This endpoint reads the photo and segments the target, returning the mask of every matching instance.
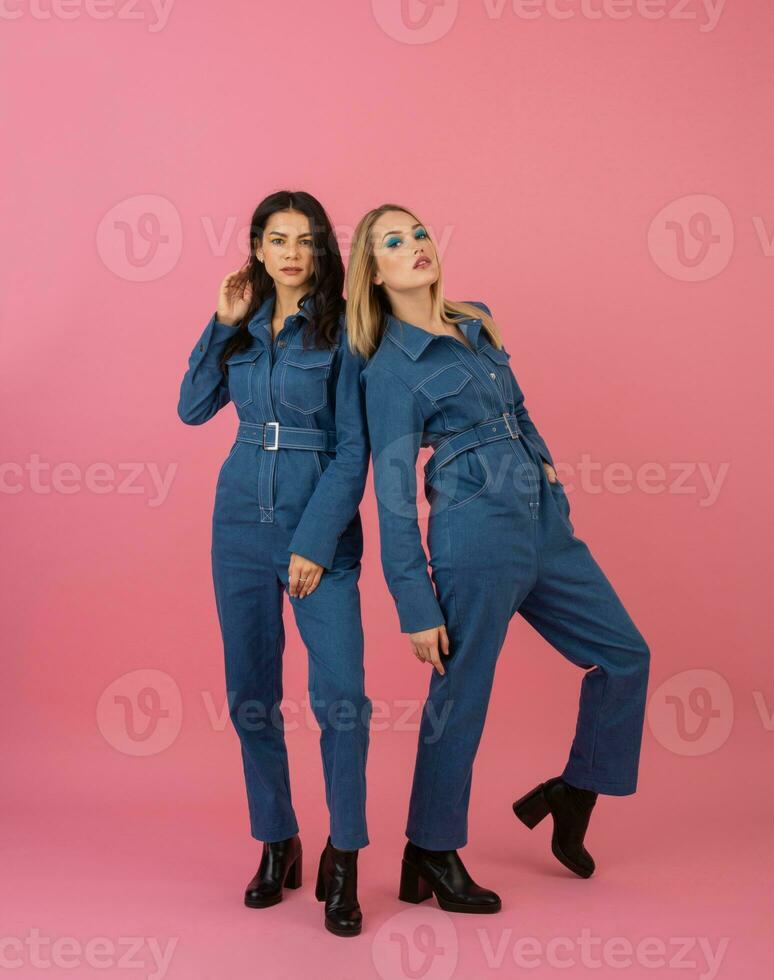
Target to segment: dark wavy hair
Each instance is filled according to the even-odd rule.
[[[316,198],[305,192],[284,190],[269,195],[258,204],[252,216],[250,224],[250,255],[234,284],[234,288],[244,288],[248,282],[252,288],[251,302],[233,337],[229,342],[221,359],[221,367],[232,354],[249,346],[251,339],[247,326],[266,298],[275,290],[274,281],[256,256],[256,249],[262,240],[265,228],[272,215],[281,211],[295,211],[305,215],[309,220],[313,242],[313,260],[314,270],[308,291],[298,303],[310,300],[306,308],[312,311],[311,319],[305,323],[302,341],[318,348],[329,348],[337,342],[340,317],[344,310],[343,292],[344,280],[344,268],[337,240],[330,220],[324,208]]]

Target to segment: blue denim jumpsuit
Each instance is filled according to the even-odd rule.
[[[573,785],[607,794],[627,795],[636,789],[649,663],[649,648],[585,543],[575,535],[563,484],[549,482],[541,460],[554,464],[550,452],[529,416],[507,352],[491,345],[479,319],[465,319],[458,324],[472,349],[453,337],[435,335],[389,315],[382,341],[363,373],[380,527],[382,563],[403,632],[417,632],[445,623],[450,641],[450,656],[442,656],[445,676],[433,671],[422,720],[406,834],[413,843],[429,849],[452,849],[465,846],[472,769],[486,716],[496,664],[512,616],[517,611],[566,658],[584,670],[576,732],[563,777]],[[430,505],[427,537],[431,574],[418,525],[416,464],[421,445],[435,449],[424,468],[424,493]],[[437,720],[446,718],[439,738]]]
[[[364,691],[363,640],[358,583],[363,544],[359,507],[367,476],[369,448],[360,375],[364,361],[349,351],[343,322],[337,345],[327,350],[302,347],[302,333],[309,314],[305,308],[289,318],[273,341],[271,326],[275,296],[268,297],[248,325],[250,346],[228,358],[226,378],[218,361],[235,330],[212,318],[193,350],[181,388],[178,412],[184,423],[203,424],[231,399],[240,419],[236,440],[218,474],[212,529],[212,565],[217,609],[223,640],[230,715],[241,742],[252,836],[261,841],[285,840],[299,830],[291,799],[283,716],[279,706],[283,696],[282,663],[285,639],[282,614],[291,551],[314,561],[326,568],[317,589],[303,599],[290,597],[299,633],[308,650],[310,703],[318,723],[332,843],[341,849],[357,849],[368,844],[365,809],[367,759],[371,703]],[[293,725],[304,724],[305,710],[293,710]]]

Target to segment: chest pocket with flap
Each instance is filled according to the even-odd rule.
[[[470,374],[459,365],[450,365],[439,370],[418,386],[418,390],[429,400],[441,414],[446,428],[455,432],[468,427],[477,420],[472,412],[478,404],[477,400],[468,405],[472,396],[463,390],[471,379]]]
[[[250,404],[255,397],[259,367],[257,362],[264,352],[263,347],[254,347],[250,349],[237,352],[227,359],[225,363],[228,369],[228,380],[229,390],[232,400],[236,406],[240,407]]]
[[[309,414],[325,408],[328,402],[328,382],[332,369],[332,364],[336,348],[324,349],[289,347],[285,355],[280,386],[280,401],[286,406],[302,413]]]

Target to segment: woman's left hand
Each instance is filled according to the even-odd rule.
[[[291,597],[303,598],[315,590],[319,584],[325,567],[311,560],[292,552],[288,570],[288,577],[289,581],[288,590]]]
[[[549,483],[557,482],[558,478],[555,470],[553,466],[547,462],[543,460],[543,465],[547,475]]]

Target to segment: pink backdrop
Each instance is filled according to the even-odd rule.
[[[184,978],[333,977],[647,976],[769,977],[771,777],[772,716],[769,457],[771,263],[773,258],[771,4],[670,0],[415,2],[260,4],[110,0],[8,0],[1,10],[5,104],[3,288],[4,740],[2,958],[17,975],[125,976]],[[396,892],[419,709],[429,676],[407,650],[380,569],[371,481],[363,506],[367,543],[362,580],[369,693],[375,704],[368,789],[371,845],[360,858],[365,932],[349,944],[325,933],[312,879],[327,830],[316,730],[305,718],[306,656],[289,616],[286,680],[293,789],[307,855],[306,885],[276,908],[256,913],[239,904],[260,849],[249,837],[237,740],[225,719],[222,658],[210,577],[209,526],[216,472],[236,429],[232,407],[202,429],[182,426],[174,408],[188,353],[212,312],[221,276],[242,262],[248,214],[263,195],[286,185],[314,192],[331,212],[344,246],[363,210],[391,198],[419,210],[441,243],[448,296],[487,301],[500,322],[531,411],[560,464],[576,523],[651,645],[654,663],[638,795],[600,800],[587,840],[600,869],[587,883],[571,877],[550,858],[546,824],[530,834],[513,819],[511,800],[562,767],[573,729],[580,675],[516,616],[504,650],[474,779],[466,862],[479,880],[502,893],[504,912],[485,921],[397,903]]]

